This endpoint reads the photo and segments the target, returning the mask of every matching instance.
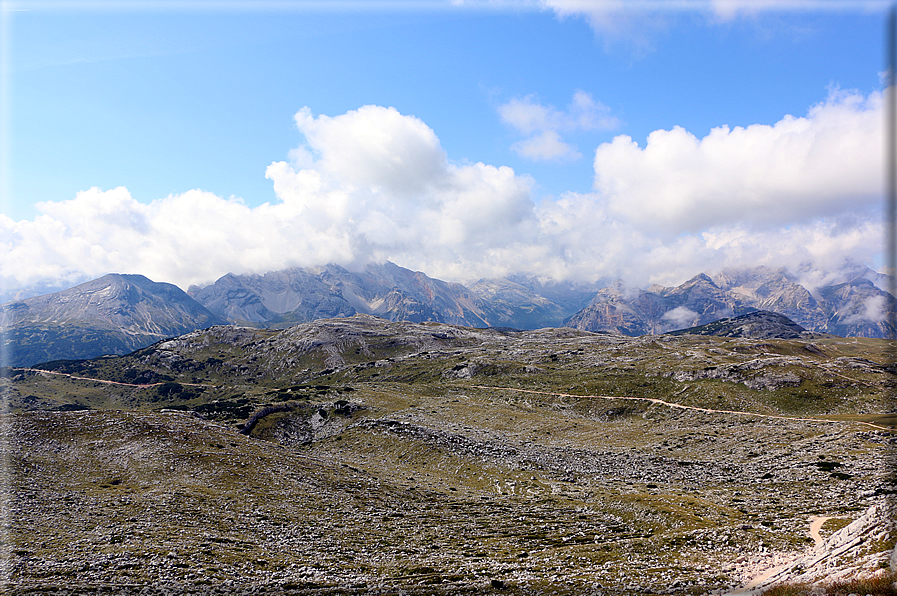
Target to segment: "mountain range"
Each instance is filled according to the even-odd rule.
[[[308,268],[293,268],[261,274],[227,274],[209,286],[193,286],[185,293],[174,285],[154,282],[140,275],[110,274],[63,291],[6,303],[0,307],[4,330],[3,347],[8,365],[21,366],[58,359],[77,359],[129,352],[169,337],[220,324],[281,328],[313,320],[367,314],[393,321],[437,322],[470,327],[502,327],[529,329],[566,326],[586,331],[618,333],[631,336],[662,333],[694,327],[759,310],[778,312],[809,331],[844,336],[887,337],[895,330],[890,322],[897,308],[895,297],[878,287],[888,280],[866,268],[859,268],[836,282],[808,289],[791,271],[763,267],[726,270],[712,277],[702,273],[676,287],[655,286],[633,290],[618,282],[559,282],[524,276],[479,280],[467,285],[442,281],[388,262],[353,272],[336,265]]]
[[[811,289],[804,286],[795,275],[784,269],[758,268],[724,270],[712,278],[705,274],[700,274],[678,286],[670,288],[655,285],[645,290],[630,291],[618,284],[600,290],[590,304],[563,322],[566,326],[589,331],[608,331],[631,335],[655,334],[706,324],[719,319],[740,315],[756,310],[772,311],[787,317],[810,331],[842,336],[889,337],[894,331],[895,297],[877,286],[873,281],[884,282],[869,269],[859,269],[842,281]]]
[[[510,327],[528,329],[560,326],[564,320],[584,307],[602,286],[598,284],[547,283],[521,276],[508,279],[482,279],[468,286],[439,280],[388,262],[381,265],[369,265],[359,272],[351,272],[337,265],[312,268],[293,268],[262,274],[226,275],[207,287],[192,287],[187,291],[194,299],[214,313],[242,324],[279,328],[317,319],[367,314],[394,321],[424,322],[433,321],[471,327]]]

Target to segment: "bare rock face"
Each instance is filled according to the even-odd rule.
[[[391,321],[438,322],[475,327],[501,327],[532,329],[560,326],[565,319],[586,305],[600,288],[599,284],[545,281],[525,276],[513,276],[507,279],[481,279],[468,286],[442,281],[388,262],[383,264],[370,264],[360,271],[351,271],[336,265],[306,268],[294,268],[257,275],[225,275],[210,286],[190,288],[189,293],[212,312],[237,322],[277,328],[324,318],[348,317],[357,314],[374,315]]]
[[[173,285],[153,282],[142,276],[112,274],[64,291],[7,303],[1,309],[9,365],[27,365],[57,359],[76,359],[131,352],[161,339],[212,326],[233,323],[258,327],[285,328],[299,323],[365,314],[391,321],[434,322],[478,328],[535,329],[565,325],[580,330],[638,336],[698,327],[760,310],[784,315],[808,331],[846,336],[890,337],[895,331],[891,318],[897,310],[897,300],[885,290],[887,279],[863,267],[842,275],[838,283],[812,284],[783,269],[757,268],[725,271],[712,278],[703,273],[676,287],[653,286],[646,290],[629,290],[620,283],[601,288],[602,283],[557,282],[524,276],[480,280],[468,286],[438,280],[387,262],[354,272],[335,265],[270,272],[263,275],[225,275],[212,285],[189,290],[195,300]],[[776,338],[795,337],[801,330],[784,327],[768,318],[741,322],[722,334],[732,337]]]
[[[325,318],[347,317],[357,314],[374,315],[391,321],[438,322],[482,328],[489,327],[537,328],[561,325],[563,319],[582,307],[592,295],[588,292],[576,301],[573,308],[556,304],[523,284],[508,280],[480,280],[469,288],[459,283],[448,283],[388,262],[381,265],[371,264],[356,273],[335,265],[315,268],[294,268],[257,275],[226,275],[210,286],[190,288],[191,295],[214,313],[238,322],[278,328]]]
[[[141,275],[109,274],[100,278],[63,291],[5,304],[1,307],[5,333],[4,344],[10,355],[10,365],[21,366],[58,359],[84,359],[109,354],[123,354],[149,345],[162,339],[225,323],[223,318],[215,315],[174,285],[154,282]]]
[[[783,269],[758,268],[727,270],[715,277],[716,283],[723,289],[736,295],[743,304],[762,310],[772,311],[785,315],[809,330],[843,336],[888,337],[893,330],[887,318],[895,312],[895,298],[881,288],[886,286],[887,278],[866,268],[857,268],[844,274],[840,281],[816,287]]]
[[[493,326],[504,326],[525,329],[532,329],[559,326],[564,319],[586,304],[591,297],[591,294],[573,309],[566,308],[537,293],[523,284],[506,279],[481,279],[469,286],[469,290],[486,302],[491,314],[490,320],[494,321]]]

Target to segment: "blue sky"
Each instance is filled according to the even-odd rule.
[[[757,264],[818,271],[836,270],[851,261],[880,266],[880,248],[868,238],[880,232],[880,130],[874,128],[883,67],[884,3],[798,2],[682,2],[674,9],[616,9],[608,2],[443,3],[437,0],[401,3],[239,3],[193,3],[188,11],[163,2],[52,3],[6,1],[4,195],[0,238],[7,248],[3,279],[8,289],[75,281],[118,269],[180,284],[209,283],[222,274],[337,262],[353,267],[384,259],[457,281],[517,272],[571,279],[631,275],[633,284],[678,283],[700,271]],[[790,129],[778,124],[789,116],[803,120]],[[720,145],[701,142],[719,128]]]

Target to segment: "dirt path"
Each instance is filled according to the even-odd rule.
[[[814,539],[814,547],[817,547],[824,542],[819,532],[822,526],[827,520],[832,519],[830,516],[814,516],[811,520],[809,532],[810,537]]]
[[[749,581],[744,587],[734,591],[726,593],[726,596],[754,596],[762,590],[771,587],[766,584],[767,580],[783,573],[791,570],[793,563],[803,555],[800,553],[796,553],[781,560],[777,561],[769,567],[764,570],[757,570],[760,574]],[[827,516],[814,516],[810,518],[810,526],[807,534],[814,540],[814,551],[820,547],[824,541],[819,532],[823,524],[833,517]]]
[[[472,385],[465,386],[482,389],[503,390],[532,394],[547,395],[554,395],[573,398],[593,398],[611,400],[645,401],[673,408],[711,413],[718,413],[751,416],[783,420],[828,423],[853,422],[877,429],[891,431],[891,428],[862,421],[842,421],[823,419],[775,415],[741,411],[706,408],[674,403],[655,398],[631,396],[579,395],[556,392],[531,390],[518,388]],[[162,382],[147,384],[136,384],[100,379],[76,376],[68,373],[21,367],[16,367],[11,370],[24,371],[64,376],[71,379],[89,381],[113,385],[140,388],[149,388],[163,384]],[[209,387],[213,385],[179,382],[181,386]]]
[[[139,388],[149,388],[162,385],[165,382],[161,382],[146,384],[137,384],[113,381],[109,380],[83,377],[61,372],[30,368],[16,367],[11,370],[32,372],[44,374],[52,374],[66,377],[70,379],[88,381],[119,386],[123,386]],[[185,386],[204,387],[211,387],[212,385],[182,382],[177,383]]]
[[[783,420],[827,423],[831,424],[848,422],[865,425],[877,429],[891,431],[891,428],[862,421],[846,421],[812,418],[775,415],[741,411],[706,408],[697,406],[691,406],[669,402],[655,398],[628,396],[582,395],[569,394],[558,392],[531,390],[516,388],[474,385],[465,386],[482,389],[503,390],[542,395],[552,395],[582,399],[583,398],[593,398],[611,400],[645,401],[673,408],[711,413],[718,413],[749,416]]]

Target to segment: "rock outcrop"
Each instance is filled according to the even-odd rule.
[[[897,550],[876,548],[878,545],[892,543],[897,527],[897,503],[893,497],[884,497],[868,508],[854,521],[837,531],[807,552],[796,556],[786,562],[766,571],[748,583],[744,589],[730,593],[749,595],[761,594],[766,588],[785,583],[815,584],[822,588],[833,582],[874,577],[886,574],[888,570],[897,571]]]

